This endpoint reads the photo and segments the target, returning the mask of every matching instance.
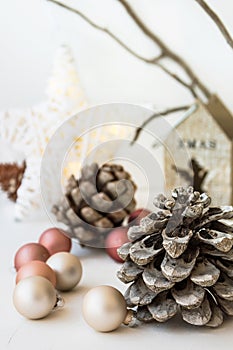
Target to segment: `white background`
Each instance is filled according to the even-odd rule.
[[[70,44],[74,52],[81,80],[90,104],[114,101],[141,103],[152,103],[158,106],[168,107],[193,101],[189,93],[168,78],[159,69],[148,66],[132,57],[105,35],[96,31],[75,15],[68,13],[45,0],[0,0],[0,41],[1,45],[0,64],[0,110],[15,107],[23,108],[39,102],[45,98],[45,88],[51,69],[54,54],[58,46],[64,42]],[[233,344],[232,321],[228,321],[218,330],[201,329],[182,324],[180,320],[163,325],[147,326],[134,330],[121,327],[117,332],[109,334],[96,333],[85,324],[81,315],[82,298],[87,289],[98,284],[112,284],[123,291],[125,287],[116,279],[115,275],[118,265],[105,255],[99,253],[94,255],[76,248],[83,264],[84,275],[79,288],[65,296],[66,302],[65,308],[43,320],[35,322],[26,320],[17,314],[12,304],[12,296],[15,275],[12,269],[14,252],[24,243],[37,240],[41,232],[49,226],[50,222],[16,223],[12,221],[13,207],[2,195],[0,199],[1,227],[0,257],[0,350],[44,350],[109,349],[138,349],[148,348],[181,349],[193,350],[199,348],[216,350],[220,348],[229,349]],[[227,45],[212,22],[193,0],[130,0],[135,8],[147,23],[175,50],[184,56],[211,90],[218,93],[229,108],[233,111],[232,87],[233,75],[233,52]],[[116,0],[77,0],[72,3],[99,23],[109,27],[139,53],[151,56],[155,53],[153,45],[140,34]],[[233,0],[209,0],[209,4],[214,7],[233,34]]]
[[[1,0],[0,15],[0,41],[1,45],[0,64],[0,108],[4,109],[12,107],[25,107],[39,102],[45,98],[45,92],[46,82],[50,73],[54,53],[57,47],[64,42],[70,44],[74,52],[82,83],[90,104],[114,101],[141,103],[150,103],[164,107],[178,105],[192,101],[189,92],[178,85],[157,68],[147,65],[131,56],[104,34],[92,28],[76,15],[68,12],[45,0]],[[224,40],[216,27],[194,0],[130,0],[134,7],[140,15],[151,28],[164,39],[169,46],[183,56],[213,92],[217,92],[222,98],[229,108],[233,111],[232,87],[233,75],[233,53]],[[128,17],[118,2],[114,0],[67,0],[66,4],[72,4],[82,11],[98,23],[109,28],[134,49],[148,57],[153,56],[156,52],[152,43],[144,37]],[[220,15],[229,29],[233,34],[233,0],[209,0],[208,2]]]

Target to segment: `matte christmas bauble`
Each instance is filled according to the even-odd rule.
[[[67,236],[63,230],[56,228],[50,228],[48,229],[42,233],[39,239],[39,243],[46,247],[50,254],[51,255],[52,255],[59,252],[69,252],[71,248],[71,239]]]
[[[125,243],[129,241],[127,234],[128,228],[123,227],[119,227],[111,231],[108,235],[105,242],[105,247],[108,254],[111,258],[118,262],[123,262],[123,261],[119,256],[117,252],[117,249],[123,245]]]
[[[47,264],[55,271],[56,277],[56,288],[59,290],[63,291],[67,291],[73,289],[79,282],[81,278],[82,274],[82,266],[80,260],[74,255],[70,253],[66,252],[60,252],[53,255],[47,260]]]
[[[131,225],[136,226],[140,224],[140,220],[151,213],[152,212],[147,209],[139,208],[141,209],[138,209],[133,212],[129,215],[128,222]]]
[[[50,255],[47,249],[42,245],[38,243],[29,243],[24,245],[16,252],[14,260],[14,265],[17,271],[18,271],[20,267],[29,262],[35,260],[44,261],[44,262],[48,259]]]
[[[21,280],[28,277],[33,276],[41,276],[48,279],[53,285],[55,288],[56,286],[56,275],[54,271],[44,262],[35,260],[23,265],[18,271],[18,272],[16,276],[16,284]]]
[[[38,319],[46,317],[52,310],[55,306],[57,299],[55,288],[53,286],[50,281],[43,277],[39,276],[32,276],[24,279],[19,282],[15,287],[13,297],[13,302],[15,307],[20,314],[27,318],[32,319]]]
[[[127,313],[127,309],[125,300],[122,294],[116,289],[110,286],[105,285],[96,287],[88,291],[84,298],[83,303],[83,314],[84,318],[89,325],[96,330],[102,332],[109,332],[114,330],[118,328],[125,319]]]

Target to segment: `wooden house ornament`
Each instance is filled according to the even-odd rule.
[[[175,126],[174,131],[168,135],[166,142],[164,163],[165,169],[166,188],[168,191],[180,185],[185,186],[192,185],[196,190],[208,192],[212,198],[212,205],[233,205],[233,117],[218,97],[214,94],[206,105],[198,101],[193,109],[186,113],[183,119]]]

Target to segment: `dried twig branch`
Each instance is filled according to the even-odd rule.
[[[211,18],[214,22],[222,34],[225,39],[232,49],[233,49],[233,39],[230,34],[223,22],[220,18],[210,7],[204,0],[195,0],[203,9]]]
[[[61,7],[74,13],[81,17],[84,20],[94,28],[103,32],[113,39],[115,41],[127,51],[134,56],[139,59],[147,63],[149,63],[153,64],[162,57],[161,56],[160,54],[158,57],[148,58],[144,57],[135,52],[122,41],[113,33],[106,28],[103,27],[97,24],[85,15],[80,11],[67,5],[56,0],[46,0],[48,1],[56,4]]]
[[[183,86],[188,89],[195,98],[199,96],[198,95],[194,88],[198,88],[208,99],[211,94],[207,87],[203,84],[185,61],[180,57],[168,48],[159,37],[152,32],[146,26],[141,20],[130,6],[125,0],[118,0],[124,7],[130,16],[140,28],[156,45],[160,47],[161,52],[158,56],[151,58],[147,58],[140,55],[134,51],[126,44],[113,33],[109,30],[99,25],[94,22],[80,11],[65,4],[57,0],[46,0],[56,4],[61,7],[74,13],[78,15],[93,27],[105,33],[114,40],[122,47],[135,57],[146,63],[155,65],[162,69],[164,72],[174,79]],[[176,74],[167,69],[161,62],[164,58],[168,58],[176,62],[186,73],[190,79],[192,83],[188,83],[183,79]]]
[[[194,72],[185,60],[181,57],[172,51],[155,33],[153,33],[139,17],[133,9],[126,0],[118,0],[126,10],[127,11],[129,15],[143,32],[158,46],[159,46],[163,54],[163,58],[165,57],[169,58],[177,63],[180,67],[184,69],[184,70],[190,78],[192,82],[192,87],[197,86],[203,93],[207,98],[209,98],[211,94],[207,87],[202,83]]]
[[[175,80],[181,84],[188,89],[189,89],[194,98],[198,98],[198,96],[194,88],[195,83],[189,84],[184,81],[176,74],[172,72],[163,65],[162,63],[158,62],[157,65],[158,66],[167,74]]]
[[[162,111],[153,113],[148,119],[147,119],[136,129],[134,137],[132,141],[131,140],[131,144],[135,143],[139,137],[140,134],[145,127],[154,119],[158,117],[164,116],[182,111],[188,110],[190,107],[190,105],[183,105],[185,106],[181,106],[172,108]]]

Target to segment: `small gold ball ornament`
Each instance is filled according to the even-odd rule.
[[[101,285],[103,286],[98,286],[88,291],[84,298],[83,303],[83,315],[85,320],[91,327],[97,331],[102,332],[109,332],[114,330],[118,328],[124,321],[126,317],[127,313],[127,308],[125,300],[123,296],[116,288],[105,285]]]
[[[61,291],[68,291],[74,288],[79,282],[81,278],[82,274],[82,266],[80,260],[74,255],[70,253],[66,252],[60,252],[53,255],[48,259],[46,263],[55,271],[56,277],[56,288]]]
[[[45,317],[52,311],[56,304],[57,300],[56,291],[54,287],[51,282],[47,279],[41,276],[31,276],[21,280],[15,287],[13,297],[13,302],[15,307],[20,314],[29,319],[40,319]]]

